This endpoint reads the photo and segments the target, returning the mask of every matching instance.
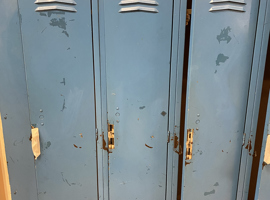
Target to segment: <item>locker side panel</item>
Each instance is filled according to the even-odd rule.
[[[90,1],[78,1],[76,5],[64,3],[60,4],[36,4],[31,0],[21,0],[19,3],[20,12],[22,20],[22,31],[30,109],[31,123],[40,129],[41,153],[40,157],[36,160],[36,164],[39,200],[64,199],[70,200],[77,199],[88,199],[93,200],[97,199],[97,181],[95,123],[94,81],[93,74],[92,42],[91,21],[91,8]],[[41,12],[34,12],[36,8]],[[56,11],[54,6],[58,6]]]
[[[193,6],[191,38],[190,63],[188,77],[187,108],[185,141],[186,147],[184,153],[184,157],[185,161],[183,165],[184,170],[182,194],[184,200],[195,199],[236,199],[237,184],[243,139],[244,127],[248,93],[252,60],[256,26],[258,7],[259,2],[254,0],[236,1],[222,1],[194,0]],[[250,151],[249,145],[242,151]]]
[[[17,1],[13,0],[4,0],[0,2],[0,83],[0,109],[2,120],[5,145],[9,176],[11,188],[12,200],[37,200],[37,193],[33,153],[31,149],[31,143],[29,140],[31,132],[30,128],[29,113],[27,97],[27,90],[25,78],[24,64],[20,30],[20,16],[18,13],[18,8]]]

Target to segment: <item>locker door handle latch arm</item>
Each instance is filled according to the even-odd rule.
[[[194,129],[189,129],[187,130],[187,134],[186,149],[186,160],[191,160],[192,158],[192,153],[193,141]]]

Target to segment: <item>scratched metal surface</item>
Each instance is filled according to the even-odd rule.
[[[8,165],[8,169],[11,187],[12,200],[37,200],[37,192],[35,175],[34,160],[33,154],[31,148],[31,143],[29,139],[31,131],[30,128],[29,113],[27,97],[27,92],[23,59],[21,38],[20,31],[20,19],[18,13],[18,6],[16,0],[2,0],[0,3],[0,70],[0,110],[2,117],[3,129],[5,142],[6,154]]]
[[[22,34],[26,69],[31,121],[32,124],[36,124],[40,131],[41,150],[41,154],[35,163],[36,169],[38,188],[38,200],[67,199],[65,200],[84,199],[92,200],[97,199],[97,180],[96,157],[94,89],[92,47],[91,18],[90,1],[81,1],[76,5],[64,5],[76,8],[79,11],[75,13],[61,11],[35,12],[36,8],[42,5],[37,5],[31,0],[20,0],[19,5],[22,23]]]
[[[233,10],[228,10],[209,12],[210,8],[217,5],[209,4],[209,0],[194,0],[192,14],[191,46],[188,79],[186,129],[195,129],[193,141],[193,152],[192,159],[183,163],[183,176],[182,199],[188,200],[195,199],[222,199],[227,200],[236,198],[237,184],[243,138],[246,109],[252,60],[255,33],[258,8],[258,1],[252,0],[245,0],[246,4],[236,4],[245,8],[245,12],[240,12]],[[227,2],[218,5],[222,5],[233,4],[237,3]]]
[[[104,2],[104,19],[104,23],[99,26],[104,26],[104,37],[100,39],[104,41],[105,47],[104,54],[106,66],[107,94],[108,122],[115,125],[115,147],[109,155],[109,194],[111,200],[130,199],[164,199],[166,187],[166,171],[168,116],[170,69],[171,37],[172,17],[172,1],[159,0],[159,6],[153,6],[159,11],[158,13],[142,12],[118,13],[123,6],[118,5],[120,0],[113,0]]]

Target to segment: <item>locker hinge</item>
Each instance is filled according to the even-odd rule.
[[[98,131],[97,127],[95,131],[96,137],[96,142],[98,139]]]
[[[243,142],[242,146],[246,145],[245,144],[246,134],[245,132],[243,135]]]
[[[170,131],[168,131],[167,134],[167,142],[170,143]]]

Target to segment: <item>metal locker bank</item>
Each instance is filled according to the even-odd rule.
[[[0,0],[0,192],[0,200],[191,200],[231,200],[268,199],[268,150],[267,129],[269,118],[269,104],[266,112],[269,90],[268,77],[270,64],[268,60],[269,20],[269,0],[63,0]]]

